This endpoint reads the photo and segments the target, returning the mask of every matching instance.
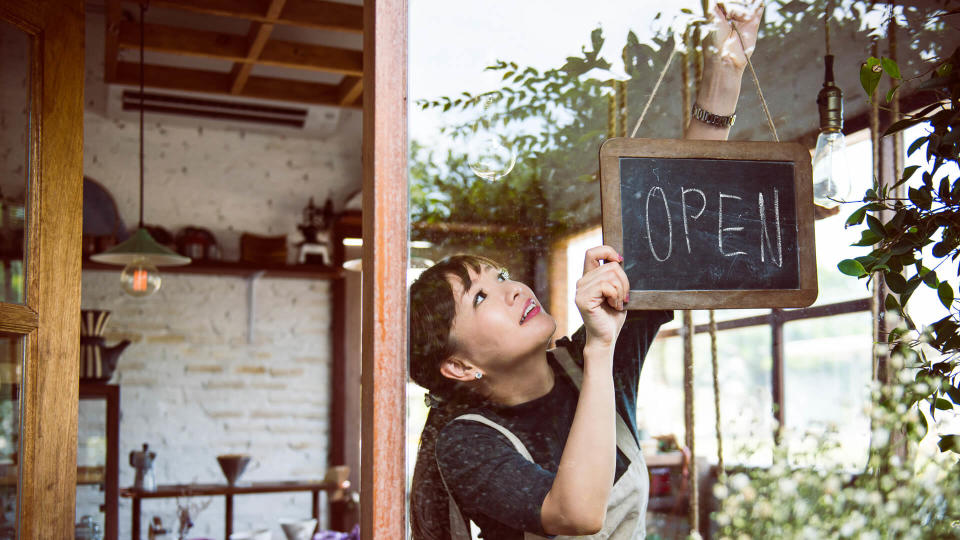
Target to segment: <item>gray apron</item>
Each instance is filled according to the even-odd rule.
[[[616,431],[617,447],[630,461],[629,467],[614,484],[609,495],[604,526],[600,532],[587,536],[555,536],[554,540],[579,539],[608,540],[642,540],[645,536],[645,516],[649,493],[649,479],[645,461],[636,440],[625,421],[618,413]],[[479,414],[465,414],[454,419],[479,422],[497,430],[507,438],[521,455],[530,462],[534,461],[522,442],[506,428]],[[448,489],[451,540],[471,540],[470,529]],[[582,384],[583,372],[563,346],[552,350],[554,355],[579,390]],[[526,532],[523,540],[546,540],[543,536]]]

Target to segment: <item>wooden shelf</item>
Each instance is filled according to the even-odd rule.
[[[260,272],[264,272],[263,277],[299,279],[335,280],[342,277],[344,271],[340,268],[322,265],[303,264],[293,265],[262,265],[243,262],[221,261],[197,261],[184,266],[161,267],[161,273],[174,274],[192,274],[201,275],[232,276],[246,278],[252,277]],[[82,266],[84,270],[120,272],[121,266],[98,263],[85,259]]]

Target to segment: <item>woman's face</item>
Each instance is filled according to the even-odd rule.
[[[507,371],[519,361],[546,350],[556,329],[556,322],[542,307],[530,288],[523,284],[509,279],[506,273],[500,269],[484,264],[479,273],[467,268],[472,282],[467,291],[456,277],[450,279],[456,311],[451,331],[451,338],[457,355],[474,365],[488,375],[495,375],[499,371]]]

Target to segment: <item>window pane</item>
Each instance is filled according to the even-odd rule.
[[[838,449],[827,454],[832,461],[853,468],[862,468],[866,463],[869,440],[869,418],[864,411],[869,402],[869,384],[872,376],[871,357],[871,313],[863,312],[845,315],[791,322],[785,325],[785,415],[787,444],[793,460],[806,463],[801,455],[806,450],[813,450],[809,445],[831,441],[838,443]],[[805,437],[808,432],[817,435],[812,439]]]
[[[769,327],[760,326],[719,332],[717,338],[722,432],[725,464],[763,465],[771,463],[773,438],[770,343]],[[673,434],[682,445],[684,438],[683,368],[683,347],[681,338],[658,339],[647,356],[640,382],[639,392],[638,425],[651,436]],[[696,454],[716,463],[717,448],[712,366],[709,333],[694,336],[694,420]]]
[[[25,278],[24,257],[26,250],[25,223],[26,219],[25,206],[29,168],[28,142],[29,138],[29,67],[30,39],[24,32],[4,21],[0,21],[0,49],[3,53],[3,60],[0,64],[0,302],[24,303]]]

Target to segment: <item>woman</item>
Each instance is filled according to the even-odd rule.
[[[648,491],[646,468],[638,448],[635,417],[637,386],[643,359],[659,326],[673,317],[670,312],[623,311],[630,291],[620,255],[606,245],[586,251],[583,276],[577,283],[576,303],[585,323],[570,339],[560,339],[555,350],[547,351],[557,325],[527,286],[514,281],[494,262],[478,256],[458,256],[447,259],[424,272],[411,288],[411,378],[429,391],[431,409],[421,439],[413,482],[411,511],[414,539],[469,539],[468,520],[477,524],[486,540],[588,535],[619,540],[645,537],[644,520]],[[728,132],[721,118],[734,112],[747,55],[729,24],[730,19],[738,24],[748,56],[752,51],[762,11],[762,3],[737,13],[715,7],[697,108],[711,114],[697,114],[687,131],[688,138],[724,139]]]

